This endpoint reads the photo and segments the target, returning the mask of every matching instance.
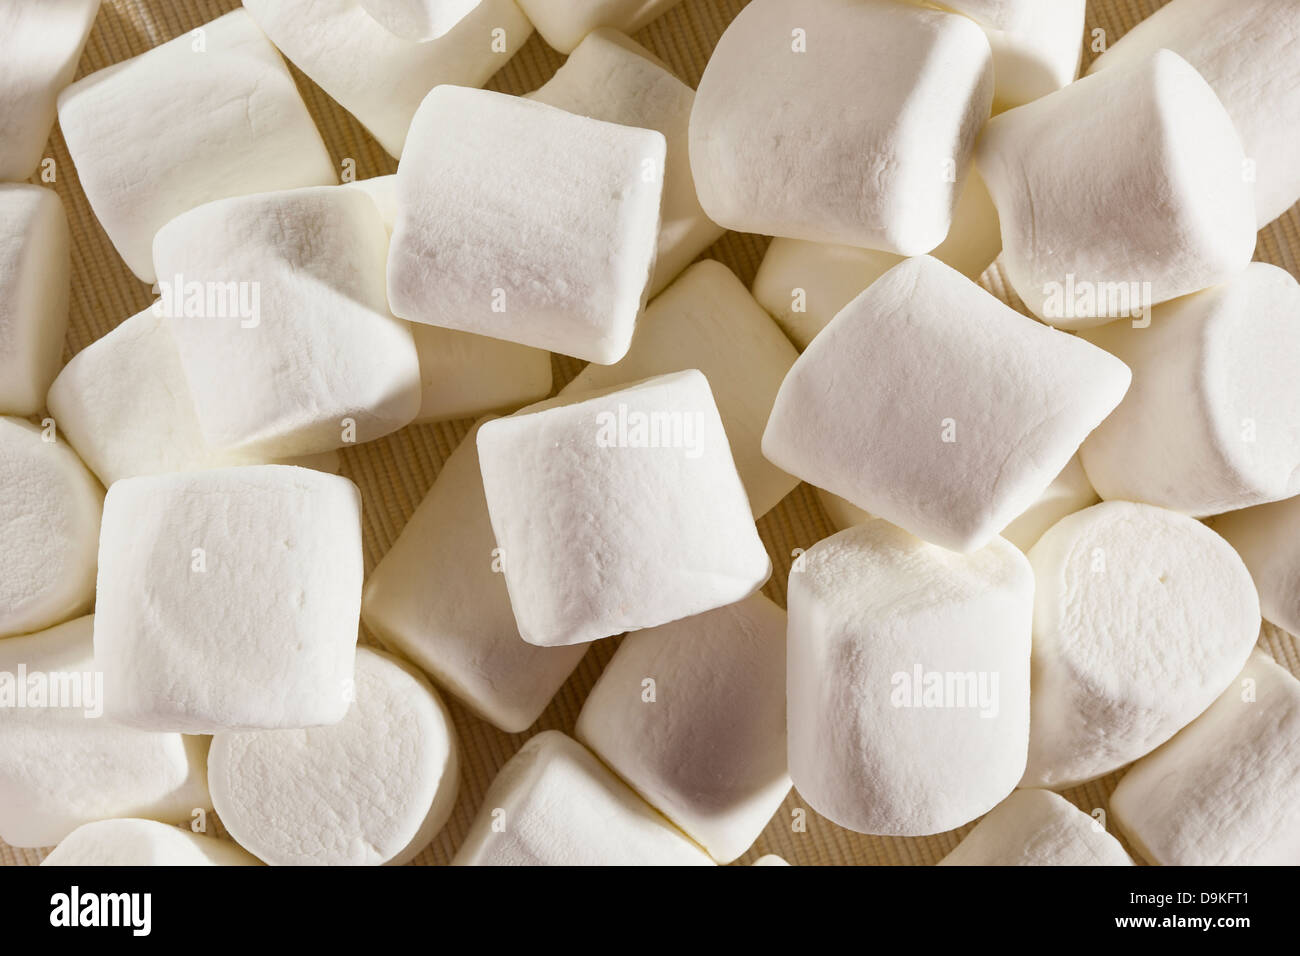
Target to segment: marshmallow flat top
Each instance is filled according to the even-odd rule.
[[[334,726],[275,732],[221,733],[213,737],[208,769],[215,810],[235,841],[260,859],[272,865],[401,865],[420,853],[442,827],[454,806],[459,780],[458,748],[447,710],[431,686],[413,667],[388,655],[363,647],[357,649],[355,697],[345,718]]]
[[[93,603],[97,547],[104,497],[103,489],[68,445],[57,439],[57,432],[43,431],[23,420],[0,417],[0,566],[0,637],[39,630],[88,611]]]
[[[486,498],[496,540],[503,550],[506,582],[522,638],[543,646],[580,643],[666,623],[739,601],[756,591],[770,576],[771,562],[761,542],[706,378],[692,369],[649,379],[615,391],[577,395],[567,405],[551,403],[482,425],[477,440]]]
[[[284,62],[247,13],[241,8],[215,20],[140,55],[84,77],[64,90],[58,99],[59,122],[84,192],[99,222],[132,272],[146,283],[155,281],[152,247],[155,232],[180,213],[214,199],[298,186],[335,184],[338,175]]]
[[[23,184],[1,184],[0,189],[0,414],[35,415],[44,405],[44,394],[59,369],[68,319],[70,251],[69,229],[62,202],[52,189]]]
[[[0,181],[20,181],[28,178],[38,167],[55,119],[57,94],[70,82],[100,5],[100,0],[9,0],[0,7]]]
[[[588,696],[575,726],[575,736],[647,801],[723,863],[734,861],[752,845],[788,794],[791,784],[786,765],[785,674],[785,613],[760,593],[739,603],[626,637]]]
[[[654,297],[702,252],[722,236],[724,230],[706,217],[698,200],[689,161],[689,121],[695,93],[652,54],[622,34],[602,28],[588,35],[547,83],[528,96],[532,99],[599,120],[660,131],[666,139],[666,161],[656,262],[648,294]]]
[[[42,866],[258,866],[258,860],[232,843],[153,821],[140,819],[112,819],[85,824],[68,835],[42,862]]]
[[[979,549],[1038,498],[1074,454],[1080,442],[1118,403],[1128,385],[1129,370],[1112,356],[1075,338],[1045,327],[1016,312],[950,268],[927,256],[902,261],[845,307],[800,357],[781,387],[761,444],[766,457],[779,467],[935,543],[961,552]]]
[[[1196,516],[1215,514],[1300,494],[1300,286],[1288,272],[1270,264],[1253,262],[1226,283],[1154,308],[1149,326],[1124,320],[1085,333],[1088,340],[1117,356],[1133,370],[1133,386],[1118,407],[1084,442],[1080,457],[1091,481],[1103,498],[1147,502]]]
[[[452,865],[509,866],[656,866],[713,865],[708,855],[669,823],[608,770],[585,747],[558,731],[544,731],[531,738],[501,769],[489,789]]]
[[[586,652],[586,644],[542,648],[526,642],[519,635],[490,521],[479,464],[476,425],[445,462],[434,483],[394,543],[366,581],[362,610],[363,621],[382,641],[418,665],[480,717],[509,733],[522,732],[534,723]]]
[[[281,456],[309,454],[378,438],[410,423],[422,402],[418,358],[409,328],[389,313],[384,288],[386,233],[375,203],[360,191],[320,187],[229,198],[199,206],[161,228],[153,246],[161,284],[165,282],[163,308],[179,353],[204,439],[213,446]],[[212,289],[231,290],[215,299]]]
[[[417,42],[432,40],[444,36],[479,6],[480,0],[360,0],[361,7],[388,31],[401,38]]]
[[[394,314],[408,320],[492,336],[611,365],[626,353],[653,268],[666,145],[662,133],[598,121],[519,97],[443,85],[426,96],[412,124],[410,139],[397,173],[398,212],[388,258],[388,294]]]
[[[944,240],[976,136],[990,111],[994,79],[989,45],[981,30],[965,17],[881,0],[806,0],[794,6],[785,0],[755,0],[743,8],[720,39],[701,78],[691,119],[691,163],[703,210],[718,224],[740,231],[879,249],[904,255],[930,252]]]
[[[345,109],[356,117],[391,156],[400,157],[415,110],[430,90],[441,84],[481,87],[525,44],[534,30],[513,0],[480,0],[468,14],[440,38],[421,42],[397,36],[377,22],[356,0],[245,0],[244,6],[280,51]]]
[[[679,0],[566,0],[560,4],[552,0],[519,0],[519,5],[544,39],[553,49],[566,54],[571,53],[588,34],[600,27],[612,28],[625,34],[634,33],[681,1]]]
[[[1230,513],[1214,518],[1210,527],[1228,541],[1243,559],[1258,590],[1263,617],[1294,635],[1300,633],[1300,496]]]
[[[1238,672],[1255,644],[1260,624],[1258,599],[1245,566],[1226,541],[1193,519],[1152,506],[1107,501],[1064,518],[1045,533],[1028,553],[1037,581],[1034,616],[1033,702],[1029,758],[1023,785],[1060,789],[1101,776],[1153,750],[1206,709]]]
[[[1082,55],[1087,0],[1031,0],[1021,6],[1024,14],[1020,24],[1001,29],[986,26],[986,33],[992,49],[996,82],[993,108],[995,113],[1027,103],[1065,87],[1077,77]]]
[[[1109,800],[1112,814],[1137,851],[1150,862],[1165,865],[1300,865],[1300,773],[1300,682],[1261,651],[1255,651],[1240,674],[1205,713],[1158,750],[1136,763],[1120,782]]]
[[[173,733],[151,733],[121,726],[102,713],[104,684],[94,658],[92,640],[93,620],[88,616],[33,634],[0,641],[0,741],[0,839],[17,847],[38,847],[56,844],[80,825],[110,817],[143,816],[172,823],[189,822],[193,809],[210,809],[205,770],[207,740]],[[28,686],[23,700],[13,699],[21,682]],[[48,689],[38,704],[33,695],[36,686]],[[55,683],[70,696],[55,698]]]
[[[1016,791],[984,817],[959,845],[937,864],[943,866],[1132,866],[1133,862],[1116,839],[1105,831],[1093,817],[1079,810],[1062,797],[1045,790],[1028,789]]]
[[[1254,189],[1257,223],[1261,228],[1291,207],[1300,196],[1300,169],[1294,159],[1300,152],[1300,67],[1293,53],[1300,39],[1300,9],[1295,4],[1268,0],[1173,0],[1139,23],[1092,64],[1089,73],[1138,62],[1162,47],[1183,56],[1208,81],[1232,119],[1248,158],[1254,164]]]
[[[627,355],[613,366],[588,365],[561,392],[567,396],[628,384],[652,376],[698,368],[708,380],[755,517],[762,517],[799,483],[763,458],[760,439],[780,386],[798,354],[731,271],[713,259],[694,264],[646,308]]]
[[[981,135],[975,159],[998,209],[1002,232],[1004,265],[1012,286],[1035,316],[1061,328],[1082,329],[1226,280],[1247,266],[1255,245],[1255,219],[1251,184],[1244,181],[1242,146],[1230,119],[1210,87],[1182,57],[1163,49],[1141,61],[1083,78],[1059,91],[992,119]],[[1116,130],[1143,130],[1143,149],[1114,150]]]
[[[789,577],[787,689],[790,773],[799,792],[818,813],[847,828],[866,833],[917,836],[953,829],[987,812],[1013,790],[1024,769],[1029,727],[1029,662],[1034,583],[1026,557],[1001,538],[967,556],[924,543],[881,519],[827,537],[807,551]]]
[[[339,722],[347,711],[361,595],[362,569],[359,492],[348,479],[296,467],[263,465],[125,479],[114,483],[106,498],[101,536],[95,638],[97,664],[105,673],[110,716],[146,729],[206,733],[223,730],[292,728]]]

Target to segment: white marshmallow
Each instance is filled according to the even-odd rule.
[[[1022,785],[1061,789],[1104,775],[1155,749],[1209,706],[1242,666],[1256,640],[1260,625],[1258,599],[1245,567],[1226,541],[1191,518],[1147,505],[1105,501],[1061,520],[1043,535],[1028,554],[1037,581],[1034,615],[1032,720],[1028,764]]]
[[[115,816],[145,816],[173,823],[190,822],[192,811],[210,809],[205,770],[207,740],[173,733],[150,733],[121,726],[102,713],[104,685],[92,651],[92,617],[83,617],[37,633],[0,640],[0,772],[0,839],[19,848],[54,845],[82,824]],[[36,687],[48,689],[40,704],[32,699]],[[55,706],[54,694],[67,693]]]
[[[425,670],[442,687],[462,701],[474,713],[508,733],[522,732],[534,723],[586,652],[587,646],[537,647],[521,639],[510,603],[485,499],[479,464],[476,425],[445,462],[434,483],[394,543],[366,581],[362,610],[363,620],[379,639]]]
[[[363,124],[390,156],[400,157],[413,116],[428,91],[441,84],[481,87],[524,45],[534,30],[513,0],[480,0],[472,11],[440,38],[422,43],[396,36],[368,15],[357,0],[244,0],[244,7],[288,59]]]
[[[662,133],[592,120],[524,98],[442,85],[427,95],[412,124],[410,140],[397,174],[398,211],[388,258],[388,295],[394,313],[408,320],[501,338],[605,364],[616,362],[627,350],[653,267],[666,144]]]
[[[515,865],[578,866],[712,865],[708,855],[672,826],[611,773],[586,748],[558,731],[544,731],[531,738],[501,769],[489,789],[469,831],[453,861],[453,865],[505,866]]]
[[[0,637],[43,629],[88,611],[94,600],[96,554],[104,497],[103,489],[67,444],[57,440],[57,432],[42,430],[23,420],[0,417]]]
[[[786,797],[791,785],[786,763],[785,652],[786,614],[764,596],[757,593],[743,602],[626,637],[589,694],[576,723],[574,735],[639,794],[723,864],[737,859],[753,844]]]
[[[781,468],[935,543],[959,551],[978,550],[1039,497],[1072,456],[1083,439],[1118,403],[1128,385],[1129,371],[1114,357],[1072,336],[1049,329],[1016,312],[956,272],[929,257],[915,257],[895,267],[844,308],[798,359],[782,386],[761,444],[766,457]]]
[[[1097,325],[1226,280],[1247,266],[1255,245],[1255,220],[1251,185],[1243,179],[1243,152],[1234,126],[1208,84],[1178,55],[1163,50],[1142,61],[1084,78],[1057,92],[992,119],[980,139],[975,159],[998,209],[1002,232],[1004,268],[1015,290],[1034,315],[1060,328],[1075,329]],[[1141,135],[1143,148],[1130,148]]]
[[[633,34],[676,4],[681,0],[568,0],[558,3],[553,0],[519,0],[521,7],[546,42],[557,51],[567,54],[573,51],[586,36],[597,28],[606,27],[628,34]]]
[[[41,862],[41,866],[257,866],[258,861],[233,843],[202,835],[154,821],[138,819],[113,819],[86,824],[73,831]]]
[[[391,33],[401,38],[417,42],[432,40],[444,36],[475,10],[481,0],[359,0],[365,11]]]
[[[1171,50],[1185,58],[1208,82],[1231,117],[1252,167],[1257,225],[1262,227],[1290,208],[1300,196],[1300,99],[1300,66],[1293,52],[1300,39],[1300,7],[1293,3],[1270,0],[1172,0],[1137,25],[1091,65],[1090,72],[1126,65],[1146,58],[1159,48]]]
[[[707,382],[699,371],[691,370],[649,379],[615,391],[579,395],[569,404],[548,403],[482,425],[477,440],[484,488],[495,538],[503,552],[504,575],[521,636],[530,643],[546,646],[576,644],[659,625],[736,602],[755,592],[769,577],[772,565],[761,542]]]
[[[1234,547],[1248,568],[1258,592],[1263,617],[1294,635],[1300,634],[1300,496],[1230,513],[1212,519],[1211,527]]]
[[[1133,386],[1118,407],[1085,441],[1079,454],[1089,478],[1102,498],[1146,502],[1197,516],[1215,514],[1300,494],[1300,285],[1283,269],[1263,263],[1252,263],[1229,282],[1153,309],[1149,327],[1121,320],[1086,333],[1088,340],[1122,359],[1133,371]]]
[[[155,259],[161,282],[172,286],[171,302],[162,303],[184,369],[203,436],[210,445],[281,457],[327,451],[355,441],[365,442],[399,429],[413,420],[421,400],[418,358],[409,328],[390,314],[384,292],[385,230],[374,203],[359,191],[321,187],[230,198],[192,209],[161,228],[155,241]],[[192,315],[191,285],[207,293],[208,300]],[[214,288],[225,292],[225,307],[210,294]],[[240,308],[231,308],[237,288]]]
[[[751,864],[753,866],[790,866],[790,864],[780,856],[773,854],[768,854],[760,857]]]
[[[111,242],[134,274],[147,283],[155,280],[152,246],[155,233],[178,214],[215,199],[298,186],[332,184],[338,181],[332,162],[290,75],[278,54],[245,11],[236,10],[133,58],[88,75],[65,89],[58,98],[59,122],[85,195]]]
[[[0,7],[0,181],[21,181],[31,176],[38,166],[56,117],[56,96],[71,81],[100,4],[100,0],[9,0]]]
[[[565,396],[627,384],[657,375],[697,368],[708,380],[755,517],[761,517],[796,487],[798,480],[775,467],[762,456],[761,436],[781,384],[798,354],[731,271],[717,261],[705,260],[690,267],[676,282],[650,303],[638,325],[629,353],[613,366],[588,365],[560,393]]]
[[[1031,20],[1034,7],[1051,0],[940,0],[939,5],[952,9],[972,18],[983,26],[1001,30],[1016,30],[1025,28]]]
[[[789,578],[788,685],[789,770],[799,792],[817,812],[842,826],[864,833],[916,836],[948,831],[986,812],[1011,792],[1023,772],[1029,729],[1029,659],[1034,580],[1024,555],[1000,538],[965,557],[925,543],[880,519],[827,537],[807,551]]]
[[[100,546],[95,633],[96,661],[105,674],[108,715],[144,729],[204,733],[222,730],[294,728],[339,722],[347,711],[361,595],[362,569],[359,492],[349,480],[300,468],[265,465],[124,479],[113,484],[106,499]]]
[[[723,235],[724,230],[706,217],[697,197],[689,159],[689,122],[695,92],[672,73],[667,66],[642,47],[615,31],[600,29],[588,35],[547,83],[528,96],[532,99],[594,119],[658,131],[666,137],[666,153],[657,256],[648,295],[655,296],[694,259]]]
[[[741,10],[722,36],[701,78],[690,125],[690,159],[702,207],[716,223],[739,231],[879,249],[907,256],[928,252],[944,241],[977,133],[990,112],[994,78],[989,45],[980,29],[964,17],[884,0],[807,0],[793,5],[784,0],[753,0]]]
[[[1086,0],[1029,0],[1019,4],[1018,17],[1005,27],[985,25],[985,32],[992,50],[996,83],[993,109],[995,113],[1019,106],[1061,89],[1075,80],[1079,70],[1085,24]],[[971,14],[978,22],[979,15]]]
[[[1115,819],[1138,853],[1153,864],[1197,866],[1270,865],[1300,865],[1300,776],[1295,772],[1300,759],[1300,682],[1263,653],[1256,650],[1241,673],[1204,714],[1157,751],[1137,762],[1118,784],[1109,801]]]
[[[939,862],[939,866],[1132,866],[1133,862],[1120,845],[1093,817],[1079,810],[1062,797],[1046,790],[1029,789],[1016,791],[984,817],[953,851]]]
[[[68,317],[70,253],[70,234],[63,206],[54,190],[22,184],[0,184],[0,413],[27,416],[37,413],[44,405],[44,396],[60,365]]]
[[[214,736],[209,757],[209,775],[214,807],[232,837],[260,859],[273,865],[400,865],[415,857],[443,827],[454,805],[459,784],[458,746],[446,707],[426,680],[409,664],[362,646],[357,649],[355,699],[342,722],[333,726],[280,732],[220,733]]]

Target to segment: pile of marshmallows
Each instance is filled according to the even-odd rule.
[[[1130,864],[1111,826],[1146,860],[1167,864],[1300,863],[1300,682],[1254,648],[1262,617],[1300,633],[1300,287],[1284,270],[1251,261],[1258,229],[1300,199],[1300,5],[1269,0],[1172,0],[1077,79],[1085,0],[753,0],[734,18],[694,92],[628,37],[674,0],[261,0],[68,86],[98,0],[10,0],[0,12],[0,179],[32,179],[56,114],[88,203],[122,259],[159,297],[59,368],[69,297],[69,233],[59,199],[47,185],[0,185],[0,428],[0,838],[19,847],[58,845],[46,863],[379,864],[409,861],[443,828],[458,792],[458,746],[438,688],[507,733],[530,728],[593,641],[631,632],[584,703],[574,734],[538,733],[500,770],[456,859],[469,864],[715,864],[742,857],[790,792],[836,824],[868,834],[926,836],[984,818],[945,863]],[[334,453],[419,422],[479,418],[383,560],[364,583],[359,495]],[[280,54],[351,111],[400,163],[396,175],[342,185]],[[802,480],[817,487],[839,532],[795,557],[785,612],[759,593],[773,567],[754,524]],[[479,90],[534,31],[569,58],[551,80],[525,98]],[[728,228],[775,236],[751,292],[717,261],[692,262]],[[1090,815],[1053,793],[1131,765],[1103,814]],[[102,717],[58,697],[59,675],[102,680]],[[1030,319],[974,284],[997,254]],[[592,363],[553,398],[550,351]],[[211,807],[239,846],[194,832]],[[362,620],[388,651],[357,647]]]

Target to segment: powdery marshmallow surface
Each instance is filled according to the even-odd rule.
[[[481,0],[360,0],[361,7],[388,31],[401,38],[417,42],[432,40],[444,36],[466,18],[479,4]]]
[[[616,362],[627,350],[653,268],[666,147],[662,133],[590,119],[523,98],[444,85],[430,92],[417,112],[397,175],[397,216],[388,257],[388,293],[393,313],[411,321],[484,334],[605,364]]]
[[[700,81],[690,125],[690,158],[702,208],[716,223],[739,231],[879,249],[907,256],[931,251],[945,239],[975,140],[991,109],[993,74],[990,47],[981,30],[965,17],[883,0],[753,0],[737,15],[719,41]]]
[[[1121,361],[1079,339],[1048,328],[1016,312],[950,268],[927,256],[902,261],[845,307],[800,357],[781,387],[761,444],[765,456],[779,467],[929,541],[963,552],[978,550],[1039,497],[1074,454],[1081,440],[1119,403],[1131,376]]]
[[[1245,563],[1257,588],[1263,617],[1294,635],[1300,633],[1300,496],[1230,513],[1214,518],[1210,526],[1234,547]]]
[[[18,848],[54,845],[82,824],[111,817],[144,816],[174,823],[189,822],[193,810],[210,808],[204,767],[207,740],[173,733],[151,733],[121,726],[102,713],[103,702],[92,645],[93,618],[86,616],[34,634],[0,640],[0,731],[0,839]],[[26,674],[28,689],[20,707],[16,697],[21,672]],[[33,696],[33,678],[48,691],[37,704]]]
[[[244,10],[236,10],[133,58],[88,75],[65,89],[58,99],[59,123],[87,200],[112,243],[135,275],[147,283],[155,280],[152,244],[156,231],[180,213],[211,200],[269,190],[336,183],[337,176],[328,153],[281,57]]]
[[[347,711],[361,595],[362,565],[359,492],[348,479],[288,466],[264,465],[124,479],[113,484],[105,501],[97,592],[95,643],[97,665],[105,672],[108,715],[144,729],[204,733],[222,730],[294,728],[339,722]]]
[[[459,782],[459,756],[447,709],[427,681],[409,664],[363,646],[357,649],[355,697],[344,719],[333,726],[271,732],[219,733],[213,739],[208,768],[214,807],[233,839],[260,859],[272,865],[401,865],[419,853],[444,825],[455,803]]]
[[[942,866],[1132,866],[1133,862],[1120,845],[1092,816],[1079,810],[1062,797],[1045,790],[1028,789],[1016,791],[984,817],[953,851],[938,863]]]
[[[1085,24],[1086,0],[1027,0],[1019,5],[1019,16],[1002,28],[984,24],[993,55],[995,84],[993,109],[995,113],[1027,103],[1065,87],[1076,78],[1080,65]],[[946,4],[961,9],[959,2]],[[978,22],[981,17],[971,14]]]
[[[0,554],[0,637],[39,630],[88,611],[94,600],[96,553],[105,491],[67,444],[57,438],[57,431],[41,430],[23,420],[0,417]]]
[[[488,790],[467,835],[453,861],[453,865],[516,866],[653,866],[712,865],[710,857],[655,811],[607,769],[586,748],[558,731],[545,731],[531,738],[501,769]]]
[[[786,763],[785,656],[786,613],[758,593],[737,604],[627,636],[587,698],[576,724],[575,736],[640,795],[707,850],[720,864],[733,861],[749,849],[782,803],[791,785]]]
[[[1113,771],[1159,746],[1208,707],[1242,666],[1255,643],[1260,625],[1259,603],[1246,568],[1227,542],[1191,518],[1147,505],[1105,501],[1063,519],[1046,532],[1028,554],[1036,579],[1033,654],[1033,700],[1029,760],[1022,785],[1063,789]]]
[[[477,440],[484,487],[495,538],[502,549],[506,583],[521,636],[530,643],[545,646],[576,644],[666,623],[739,601],[756,591],[769,577],[772,564],[761,542],[706,378],[692,369],[649,379],[618,390],[574,397],[569,405],[555,400],[482,425]]]
[[[1151,863],[1195,866],[1300,864],[1300,772],[1300,682],[1261,651],[1254,652],[1241,673],[1204,714],[1165,745],[1132,766],[1109,799],[1113,816],[1138,852]]]
[[[259,866],[255,858],[230,842],[199,834],[154,821],[139,819],[112,819],[82,825],[70,834],[40,863],[44,866]]]
[[[807,551],[790,574],[787,689],[790,772],[797,790],[818,813],[849,829],[872,834],[921,836],[953,829],[985,813],[1010,793],[1023,773],[1029,730],[1029,665],[1034,582],[1026,557],[1000,538],[973,554],[961,555],[925,543],[880,519],[826,538]]]
[[[521,7],[548,45],[561,53],[570,54],[587,35],[598,28],[607,27],[628,34],[635,33],[681,0],[566,0],[559,2],[552,0],[519,0]]]

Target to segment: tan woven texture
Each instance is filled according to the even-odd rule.
[[[367,574],[384,555],[472,422],[468,420],[431,426],[411,426],[382,440],[343,451],[343,474],[358,484],[363,498],[365,563]],[[68,211],[73,239],[71,318],[65,359],[151,303],[149,287],[133,277],[113,248],[88,206],[60,132],[56,128],[45,153],[56,161],[58,191]],[[460,844],[494,774],[530,735],[548,728],[571,732],[586,695],[619,643],[617,638],[596,642],[534,728],[523,734],[504,734],[471,715],[446,695],[462,752],[462,778],[458,802],[447,826],[412,865],[446,864]],[[953,848],[972,825],[926,839],[866,836],[837,827],[808,808],[794,791],[740,864],[776,852],[795,865],[863,864],[868,865],[933,864]],[[239,6],[235,0],[105,0],[77,71],[77,78],[141,53]],[[686,0],[633,37],[668,63],[683,80],[696,86],[716,41],[746,0]],[[793,550],[810,546],[833,531],[810,487],[802,484],[757,525],[776,569],[764,592],[782,606]],[[359,179],[395,172],[396,165],[361,125],[299,71],[290,67],[338,168],[351,157]],[[535,34],[488,86],[514,95],[529,92],[544,83],[564,60]],[[1101,29],[1110,44],[1161,5],[1160,0],[1089,0],[1083,66],[1095,57],[1089,47],[1094,30]],[[1300,211],[1296,207],[1260,233],[1256,257],[1300,275]],[[728,232],[706,255],[727,264],[748,286],[769,240]],[[1300,647],[1294,637],[1266,623],[1259,644],[1294,673],[1300,674]],[[1122,771],[1063,794],[1083,810],[1103,809]],[[46,851],[14,849],[0,842],[0,864],[37,864]],[[996,263],[981,280],[991,291],[1018,307]],[[557,390],[582,366],[574,359],[554,357]],[[363,628],[362,641],[374,642]]]

